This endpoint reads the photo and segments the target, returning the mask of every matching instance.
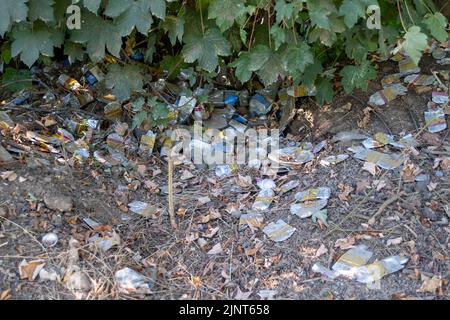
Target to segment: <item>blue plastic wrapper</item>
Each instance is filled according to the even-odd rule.
[[[258,116],[267,114],[270,111],[271,107],[271,103],[263,96],[259,94],[255,94],[250,101],[250,111],[251,115]]]
[[[238,122],[244,124],[246,124],[248,122],[246,118],[242,117],[241,115],[235,114],[232,116],[232,120],[233,119]]]
[[[85,78],[89,85],[92,86],[99,81],[97,79],[94,75],[90,73],[86,75]]]
[[[135,61],[142,62],[144,61],[144,56],[142,52],[140,51],[136,51],[132,54],[131,59]]]
[[[229,95],[231,96],[227,96],[224,101],[225,105],[229,105],[233,106],[238,102],[239,98],[237,95]]]

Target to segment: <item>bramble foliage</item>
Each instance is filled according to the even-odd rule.
[[[126,100],[133,92],[140,91],[145,84],[141,74],[145,69],[130,58],[137,47],[147,46],[143,51],[144,61],[169,71],[169,76],[173,78],[180,69],[194,67],[208,79],[218,66],[230,68],[238,80],[244,84],[252,79],[258,79],[266,86],[282,78],[290,78],[296,84],[315,84],[318,90],[317,99],[320,103],[330,101],[334,93],[334,79],[339,77],[345,91],[350,92],[355,88],[367,89],[367,81],[375,77],[375,70],[371,61],[386,57],[395,46],[401,46],[416,62],[428,47],[427,40],[433,38],[443,42],[447,37],[446,26],[447,20],[436,8],[431,0],[206,0],[84,0],[74,1],[81,9],[81,30],[69,30],[65,22],[69,16],[66,11],[72,0],[0,0],[1,66],[5,71],[2,82],[10,81],[19,75],[12,75],[12,66],[17,66],[18,59],[30,67],[44,57],[54,57],[55,49],[60,47],[71,63],[88,58],[94,62],[101,62],[107,54],[117,57],[120,65],[110,66],[105,82],[121,100]],[[369,5],[378,5],[381,9],[381,30],[369,29],[366,24],[368,16],[366,12]]]

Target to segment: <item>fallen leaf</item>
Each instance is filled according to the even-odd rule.
[[[194,176],[190,171],[186,170],[185,169],[182,173],[181,177],[179,178],[183,181],[193,178]]]
[[[317,250],[315,254],[316,259],[317,258],[328,252],[328,250],[325,246],[324,244],[321,244],[319,248]]]
[[[401,243],[402,243],[403,240],[402,237],[396,237],[398,238],[388,239],[386,243],[387,246],[393,245],[397,245]]]
[[[19,265],[19,271],[20,279],[26,279],[30,281],[34,281],[38,275],[41,269],[44,267],[45,263],[43,260],[36,260],[28,262],[24,259]]]
[[[176,215],[182,218],[186,215],[187,209],[185,208],[179,208],[176,213]]]
[[[238,173],[238,177],[235,178],[236,183],[239,187],[246,188],[250,186],[252,186],[252,180],[251,176],[243,176],[239,174]]]
[[[376,187],[376,191],[379,191],[383,189],[387,185],[385,180],[374,180],[373,182],[373,186]]]
[[[342,185],[342,184],[338,187],[340,187],[342,191],[339,195],[338,193],[338,198],[342,201],[348,201],[351,199],[350,194],[350,193],[354,191],[354,188],[348,185]]]
[[[11,289],[7,289],[3,291],[0,294],[0,300],[9,300],[11,297]]]
[[[433,278],[426,278],[422,284],[421,288],[417,291],[420,292],[429,292],[435,294],[437,294],[437,291],[441,289],[443,285],[443,280],[436,276],[431,277]]]
[[[213,255],[222,253],[223,251],[222,247],[220,242],[218,243],[211,248],[207,253],[209,255]]]
[[[435,190],[437,186],[437,183],[431,182],[427,185],[428,190],[431,191]]]
[[[205,197],[201,197],[197,199],[199,204],[199,205],[203,205],[210,202],[212,200],[207,196],[203,196]]]
[[[252,291],[246,292],[241,291],[238,285],[237,289],[236,296],[235,294],[234,300],[248,300],[248,299],[252,293]]]
[[[350,237],[338,239],[335,243],[334,246],[335,247],[342,248],[340,249],[345,250],[351,248],[352,248],[355,243],[355,238],[352,236],[350,236]]]
[[[362,170],[363,170],[367,171],[373,175],[376,175],[377,171],[377,168],[375,164],[371,162],[365,162],[362,168]]]
[[[17,178],[17,174],[13,171],[5,171],[0,174],[0,177],[4,180],[8,180],[10,182],[15,181]]]
[[[362,181],[358,181],[356,187],[356,193],[363,193],[366,189],[370,188],[371,183],[367,180],[360,180]]]

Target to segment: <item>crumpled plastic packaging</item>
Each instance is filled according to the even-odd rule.
[[[447,103],[449,100],[449,96],[448,94],[443,92],[433,91],[432,94],[432,100],[434,103],[441,104]]]
[[[292,235],[296,230],[296,229],[280,219],[276,222],[272,222],[266,226],[264,227],[263,232],[272,240],[276,242],[280,242],[285,240],[291,237]]]
[[[280,187],[280,192],[283,194],[288,192],[293,189],[298,187],[300,185],[300,181],[298,180],[292,180],[284,184]]]
[[[250,212],[246,214],[243,214],[240,216],[239,225],[240,228],[245,228],[243,227],[248,226],[252,229],[255,230],[261,228],[263,223],[264,219],[263,215],[259,213]]]
[[[367,284],[376,283],[380,281],[383,276],[396,272],[404,268],[404,265],[408,262],[409,258],[403,258],[397,255],[391,256],[375,262],[368,265],[362,266],[356,269],[354,274],[356,281]]]
[[[258,211],[262,211],[267,210],[272,202],[275,195],[274,191],[271,189],[262,189],[258,194],[252,206],[252,210]]]
[[[321,187],[317,188],[309,189],[305,191],[297,192],[294,196],[296,200],[301,202],[310,201],[321,199],[324,200],[329,199],[329,198],[331,194],[331,189],[328,187]]]
[[[404,76],[411,74],[419,73],[420,72],[420,68],[417,65],[410,57],[406,57],[405,59],[401,60],[398,62],[399,70],[401,75]]]
[[[120,270],[115,273],[115,281],[118,287],[119,291],[128,294],[152,294],[153,281],[141,274],[127,267]]]
[[[405,77],[404,80],[405,83],[417,86],[427,86],[432,85],[435,81],[435,80],[434,76],[430,75],[416,74],[412,74]]]
[[[364,266],[369,261],[373,254],[371,251],[369,251],[366,245],[359,245],[350,249],[341,256],[336,263],[332,266],[332,270],[336,271],[339,275],[343,275],[349,277],[354,277],[357,268]]]
[[[353,156],[358,159],[373,163],[382,168],[388,170],[394,169],[398,167],[403,164],[405,159],[402,154],[387,154],[372,150],[361,147],[356,148],[351,148],[350,150],[355,152]]]
[[[344,154],[340,154],[338,155],[334,155],[323,158],[320,160],[320,164],[324,166],[329,166],[338,164],[346,160],[349,156],[350,155]]]
[[[406,94],[408,89],[402,85],[400,84],[392,84],[392,85],[382,90],[376,92],[372,95],[370,96],[369,100],[369,104],[378,106],[382,106],[388,103],[393,100],[399,96],[404,95]]]
[[[428,128],[427,128],[429,132],[434,133],[440,132],[446,129],[447,127],[447,123],[445,118],[445,114],[443,110],[444,109],[437,109],[435,110],[429,110],[424,112],[425,122],[427,124]]]
[[[313,154],[311,151],[296,147],[286,147],[288,148],[279,149],[272,152],[267,156],[270,160],[280,164],[288,166],[293,165],[300,165],[307,162],[311,161],[313,158]]]
[[[326,199],[319,199],[321,200],[314,201],[310,201],[301,203],[297,203],[291,204],[290,209],[291,214],[297,215],[301,218],[306,218],[311,216],[316,212],[317,212],[327,206],[328,200]]]

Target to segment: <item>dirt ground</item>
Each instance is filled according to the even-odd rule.
[[[277,186],[290,180],[299,179],[300,187],[284,195],[277,194],[269,210],[263,213],[266,223],[282,219],[298,230],[288,239],[278,243],[271,241],[261,230],[239,229],[239,218],[229,213],[231,207],[238,207],[244,213],[250,208],[257,194],[255,179],[262,176],[258,171],[240,168],[239,175],[252,177],[252,186],[239,186],[238,173],[222,180],[216,177],[213,170],[200,170],[192,166],[176,167],[174,181],[178,230],[173,230],[169,223],[167,207],[167,165],[156,156],[136,164],[145,164],[145,171],[130,170],[117,166],[108,170],[102,167],[61,165],[53,161],[48,164],[34,165],[24,159],[0,167],[1,171],[14,171],[18,178],[0,181],[0,282],[0,292],[12,299],[74,299],[75,295],[61,281],[20,280],[18,265],[23,260],[45,259],[46,267],[67,268],[69,256],[69,239],[74,238],[80,241],[80,266],[93,283],[86,299],[232,299],[241,298],[260,299],[261,290],[277,290],[274,299],[448,299],[450,228],[445,207],[450,204],[450,172],[440,169],[438,160],[450,156],[448,128],[441,133],[419,135],[418,154],[409,154],[409,161],[431,177],[428,184],[405,181],[399,169],[379,171],[374,175],[362,169],[363,162],[352,157],[334,167],[322,167],[317,160],[275,178]],[[380,71],[379,79],[371,82],[368,92],[356,92],[352,95],[338,94],[331,105],[320,108],[307,98],[298,100],[299,115],[288,130],[291,138],[316,143],[326,138],[329,143],[319,157],[348,153],[346,144],[329,142],[332,136],[341,131],[355,129],[364,117],[365,103],[373,92],[380,89],[379,81],[383,74],[394,72],[395,66],[387,64]],[[369,289],[366,285],[342,277],[332,280],[326,279],[310,269],[318,261],[329,268],[347,249],[336,244],[366,244],[378,259],[397,253],[410,259],[404,269],[381,279],[381,289]],[[360,132],[372,135],[380,131],[398,136],[419,131],[424,125],[423,113],[432,93],[417,94],[411,88],[407,95],[396,99],[387,106],[376,108]],[[326,186],[333,190],[328,205],[328,227],[290,214],[289,209],[296,191]],[[114,272],[126,266],[152,278],[152,295],[129,295],[119,292],[114,280]],[[120,244],[104,253],[86,241],[93,233],[83,222],[83,218],[90,218],[105,226],[103,230],[114,230],[121,238]],[[51,193],[71,197],[74,207],[64,213],[49,209],[43,199]],[[126,210],[127,204],[136,200],[149,203],[159,208],[158,212],[147,219]],[[41,237],[48,232],[55,232],[59,238],[57,245],[50,248],[41,245]],[[423,289],[430,278],[438,280],[434,290]],[[215,255],[207,252],[218,242],[223,250]],[[382,207],[373,224],[368,226],[368,220]],[[400,194],[399,199],[385,206],[385,201]],[[203,249],[197,241],[200,236],[207,240]],[[181,179],[186,170],[194,176],[186,180]],[[197,200],[207,195],[211,201],[204,204]],[[340,108],[350,102],[351,109]]]

